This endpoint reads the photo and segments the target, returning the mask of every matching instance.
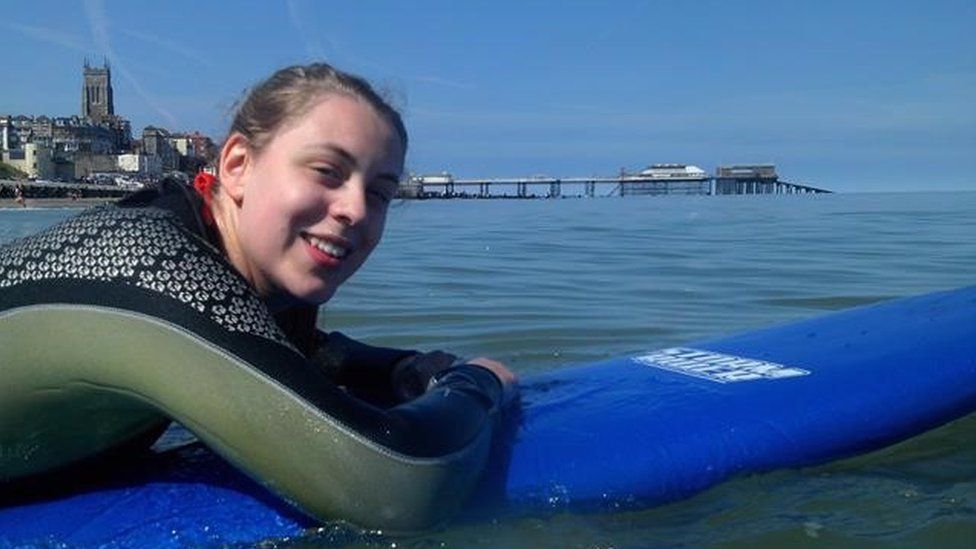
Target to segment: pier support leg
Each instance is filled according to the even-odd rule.
[[[548,198],[557,198],[561,196],[561,186],[559,181],[557,181],[549,184],[549,191]]]

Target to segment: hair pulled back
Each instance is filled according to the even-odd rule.
[[[408,136],[400,114],[361,77],[339,70],[326,63],[313,63],[306,65],[295,65],[280,69],[250,90],[237,108],[228,135],[239,133],[246,137],[251,147],[256,151],[262,150],[282,125],[306,113],[318,99],[331,94],[345,95],[364,101],[391,124],[399,136],[406,151]]]

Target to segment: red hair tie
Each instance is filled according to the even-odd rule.
[[[205,172],[200,172],[194,177],[193,186],[197,193],[202,199],[204,203],[201,213],[203,220],[206,224],[212,226],[215,224],[212,212],[213,186],[218,182],[217,178],[210,174]]]

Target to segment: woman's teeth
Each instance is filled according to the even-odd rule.
[[[348,252],[348,250],[331,242],[319,238],[311,235],[307,235],[307,241],[319,250],[335,258],[343,258]]]

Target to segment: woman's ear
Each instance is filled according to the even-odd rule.
[[[247,138],[239,133],[235,132],[228,138],[221,151],[219,167],[219,177],[220,185],[229,197],[239,204],[244,199],[245,174],[252,160],[252,153]]]

